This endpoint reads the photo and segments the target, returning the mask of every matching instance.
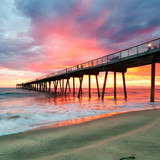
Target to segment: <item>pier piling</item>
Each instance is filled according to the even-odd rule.
[[[150,102],[154,102],[155,86],[155,62],[152,62],[151,67],[151,89]]]
[[[104,83],[103,86],[102,97],[102,101],[104,98],[105,90],[107,78],[108,72],[107,70],[105,73]]]
[[[78,99],[80,96],[81,94],[82,96],[82,88],[83,76],[78,78],[80,79],[80,85],[78,95]]]
[[[73,76],[73,94],[75,94],[75,78]]]
[[[89,90],[89,97],[91,97],[91,75],[89,73],[89,88],[88,86]]]
[[[98,78],[97,75],[96,76],[95,74],[97,87],[98,97],[100,97],[100,93],[99,88]]]
[[[123,83],[124,95],[125,99],[127,99],[127,94],[126,87],[125,78],[125,74],[126,73],[122,72]]]
[[[116,72],[114,72],[114,99],[116,99]]]

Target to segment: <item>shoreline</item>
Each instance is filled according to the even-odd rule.
[[[0,135],[0,137],[3,136],[7,136],[11,135],[16,134],[27,132],[33,131],[36,130],[41,130],[45,129],[54,128],[64,127],[76,125],[81,124],[92,121],[109,117],[116,115],[127,113],[141,111],[154,110],[156,109],[144,109],[142,110],[137,110],[127,111],[117,112],[107,113],[95,115],[80,117],[73,119],[57,122],[52,123],[30,129],[18,132],[14,132],[9,134]],[[160,109],[160,108],[155,108],[158,109]]]
[[[108,117],[112,117],[113,116],[127,113],[134,112],[145,111],[156,110],[160,110],[160,108],[156,108],[154,109],[150,109],[136,110],[128,111],[116,112],[101,114],[89,116],[80,117],[73,119],[62,121],[51,124],[44,126],[43,126],[33,129],[27,131],[46,129],[51,128],[55,128],[64,127],[76,125],[81,124],[92,121],[97,121],[95,120],[103,119]]]
[[[126,157],[135,157],[136,159],[147,160],[153,159],[155,160],[159,160],[160,154],[160,143],[159,145],[160,137],[159,138],[160,130],[160,109],[154,109],[152,110],[147,110],[130,112],[119,114],[113,115],[115,116],[108,117],[70,126],[66,126],[54,128],[38,129],[0,137],[0,160],[8,159],[17,160],[26,160],[30,159],[41,160],[62,160],[66,159],[75,160],[75,159],[79,160],[83,159],[84,160],[92,159],[93,160],[119,160]]]

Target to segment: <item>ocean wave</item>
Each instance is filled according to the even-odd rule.
[[[97,103],[89,103],[85,102],[87,103],[72,103],[60,105],[54,105],[48,104],[42,105],[36,104],[25,106],[18,105],[10,107],[7,108],[2,111],[4,112],[0,114],[0,123],[4,125],[0,125],[0,135],[4,135],[16,133],[29,130],[32,129],[37,128],[51,124],[68,120],[77,119],[75,118],[85,117],[103,114],[110,113],[134,111],[135,110],[141,110],[154,108],[159,107],[159,103],[157,103],[154,107],[152,104],[148,103],[140,103],[138,104],[130,103],[118,105],[115,105],[109,108],[107,104],[101,102]],[[97,105],[99,106],[97,109]]]
[[[21,116],[19,115],[6,115],[8,114],[4,115],[6,116],[0,115],[0,120],[9,120],[21,118]]]
[[[13,95],[22,95],[22,93],[14,92],[3,92],[5,93],[0,93],[0,96]]]
[[[92,95],[92,99],[88,99],[88,90],[83,92],[83,98],[81,99],[75,98],[70,95],[65,97],[62,95],[58,97],[51,93],[47,93],[16,89],[0,89],[0,125],[0,136],[4,135],[16,133],[29,130],[34,128],[38,128],[47,125],[83,117],[81,118],[85,117],[97,115],[109,113],[134,111],[136,110],[153,109],[160,108],[160,99],[157,99],[156,103],[150,103],[146,95],[146,91],[141,93],[141,90],[132,89],[128,94],[130,95],[126,102],[121,96],[117,96],[117,100],[116,101],[107,96],[111,94],[111,93],[106,94],[105,101],[100,101],[102,100],[97,99],[97,93],[93,89]],[[120,91],[119,95],[121,95],[121,89]]]
[[[37,96],[38,98],[38,95],[32,92],[0,92],[0,99],[10,98],[14,97],[13,98],[17,97],[15,98],[22,97],[33,97]]]

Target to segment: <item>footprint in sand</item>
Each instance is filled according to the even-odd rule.
[[[133,157],[126,157],[119,159],[122,160],[131,160],[136,159],[136,158],[132,156]]]

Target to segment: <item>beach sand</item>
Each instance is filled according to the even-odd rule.
[[[120,114],[105,118],[70,126],[55,128],[41,129],[5,136],[0,136],[0,160],[67,160],[129,160],[133,159],[140,160],[160,160],[160,110],[138,111]]]

